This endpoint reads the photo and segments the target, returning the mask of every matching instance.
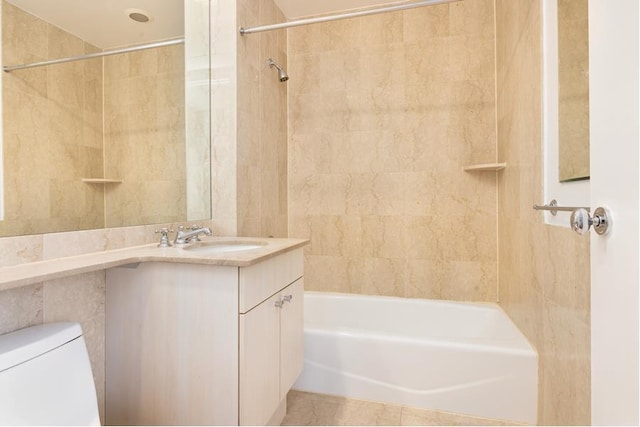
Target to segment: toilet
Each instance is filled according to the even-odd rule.
[[[49,323],[23,329],[0,336],[0,425],[100,425],[96,394],[91,368],[80,325],[76,323]]]

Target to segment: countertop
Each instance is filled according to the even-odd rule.
[[[35,262],[0,268],[0,291],[26,286],[44,281],[121,266],[128,264],[146,262],[160,262],[185,263],[226,266],[246,267],[286,252],[305,246],[309,241],[305,239],[225,237],[204,238],[201,242],[181,247],[158,248],[156,244],[152,244],[99,252]],[[204,253],[185,249],[193,245],[206,245],[207,243],[224,244],[224,242],[234,244],[260,244],[260,248],[237,251],[210,253]]]

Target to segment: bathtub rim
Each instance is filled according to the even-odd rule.
[[[448,300],[406,297],[379,295],[304,290],[305,301],[308,296],[312,298],[317,297],[328,297],[342,300],[349,299],[378,300],[389,300],[399,302],[405,301],[410,302],[433,304],[445,307],[466,308],[472,308],[477,310],[498,311],[502,318],[507,320],[510,328],[517,332],[518,338],[522,345],[514,348],[509,348],[517,353],[524,355],[530,350],[539,361],[539,355],[538,350],[513,320],[501,306],[498,302],[485,302]],[[308,322],[305,316],[304,323],[304,328],[313,331],[329,330],[347,334],[355,334],[362,331],[361,329],[344,327],[326,328],[319,326],[317,322]],[[368,330],[366,335],[395,339],[394,335],[388,332],[377,332]],[[448,340],[442,336],[435,339],[428,339],[428,341],[440,341],[454,344],[460,341]],[[477,345],[482,346],[482,342],[477,342]],[[495,346],[487,345],[487,349]],[[468,341],[473,342],[477,340],[472,339]],[[410,336],[406,338],[410,341]]]

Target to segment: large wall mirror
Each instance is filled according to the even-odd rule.
[[[0,236],[6,236],[210,219],[210,155],[209,0],[8,0],[2,0],[2,64],[7,67],[136,47],[128,52],[43,66],[2,71],[2,136],[3,210],[0,222]]]
[[[590,206],[589,164],[589,117],[588,0],[542,0],[542,30],[543,34],[542,57],[543,62],[544,168],[544,200],[539,204],[548,203],[554,198],[562,206]],[[546,223],[569,227],[568,216],[561,214],[553,216],[548,212],[544,212]]]

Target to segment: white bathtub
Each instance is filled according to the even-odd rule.
[[[507,420],[535,425],[537,417],[537,353],[503,311],[495,304],[483,304],[327,293],[305,292],[305,343],[304,370],[293,388],[298,390],[456,413],[474,416]]]

